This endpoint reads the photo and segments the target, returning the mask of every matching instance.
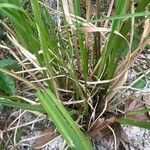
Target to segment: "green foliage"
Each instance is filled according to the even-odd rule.
[[[70,148],[73,149],[77,150],[82,149],[91,150],[93,149],[91,143],[88,138],[83,134],[77,126],[77,125],[70,116],[66,110],[62,105],[55,95],[50,91],[52,90],[48,90],[44,91],[38,91],[37,96],[40,100],[42,105],[57,127],[60,132],[64,137],[66,140]]]
[[[16,135],[16,142],[18,143],[21,139],[23,135],[22,131],[18,131]]]
[[[41,112],[45,112],[45,111],[41,105],[33,105],[19,102],[12,100],[15,98],[11,97],[2,97],[1,95],[0,99],[0,103],[4,106],[12,107],[25,110],[37,111]],[[16,97],[15,99],[17,99]]]
[[[117,122],[122,124],[135,126],[138,127],[148,129],[150,129],[150,121],[141,121],[130,119],[126,119],[121,118],[117,119]]]
[[[8,75],[2,72],[0,72],[0,91],[10,95],[14,95],[16,91],[15,83],[13,79]],[[11,59],[2,59],[4,60],[0,60],[0,68],[4,68],[11,69],[16,68],[14,67],[18,64],[17,63],[15,60]]]
[[[146,108],[144,109],[139,109],[131,111],[126,114],[130,115],[133,115],[141,113],[150,112],[150,108]]]
[[[19,40],[23,45],[26,48],[30,51],[33,51],[37,56],[37,51],[35,50],[39,49],[40,45],[39,46],[38,40],[36,35],[37,33],[35,29],[35,24],[33,24],[29,18],[32,19],[31,15],[25,12],[21,5],[21,1],[20,0],[10,1],[12,0],[4,1],[7,3],[3,3],[2,4],[3,0],[1,0],[0,7],[0,11],[4,14],[10,18],[11,23],[12,23],[17,34]],[[28,37],[30,34],[30,38]]]
[[[115,70],[116,72],[117,65],[119,61],[119,59],[118,59],[121,53],[120,53],[121,51],[120,50],[123,44],[127,45],[126,41],[120,36],[115,34],[114,31],[118,31],[120,33],[125,37],[128,39],[128,33],[130,32],[131,28],[130,29],[131,23],[129,18],[126,22],[124,22],[119,19],[131,17],[139,17],[143,15],[145,16],[146,14],[142,12],[145,8],[146,4],[147,5],[150,3],[147,1],[141,1],[141,5],[139,5],[136,9],[134,14],[127,14],[127,6],[129,5],[129,1],[127,0],[120,3],[120,1],[116,2],[116,9],[119,9],[117,10],[116,11],[116,15],[108,18],[106,16],[106,19],[112,19],[112,31],[110,35],[109,34],[109,39],[104,48],[102,58],[100,58],[95,68],[95,74],[99,76],[101,76],[102,79],[111,79],[114,75]],[[135,50],[138,45],[138,43],[136,43],[134,50]],[[105,19],[101,19],[97,21],[102,21]],[[149,11],[148,13],[147,11],[147,15],[150,15]],[[103,70],[104,66],[106,66],[105,68],[107,69]],[[143,5],[144,7],[142,7],[140,6]],[[133,29],[136,30],[136,29],[137,28]],[[134,18],[136,19],[138,18]],[[124,54],[126,54],[125,52]],[[134,43],[135,45],[135,42]]]
[[[89,138],[80,130],[75,122],[70,116],[69,111],[60,101],[69,101],[70,99],[81,101],[82,103],[70,105],[71,109],[75,110],[87,123],[91,118],[93,111],[96,111],[96,117],[102,111],[106,102],[107,96],[112,95],[113,88],[120,83],[124,79],[118,77],[115,81],[113,78],[116,78],[118,71],[118,67],[121,61],[124,62],[127,58],[132,62],[131,58],[134,60],[134,54],[138,48],[142,33],[138,33],[138,38],[134,42],[133,37],[137,37],[132,30],[139,31],[143,30],[141,24],[145,18],[150,16],[150,12],[145,12],[146,7],[149,5],[149,0],[141,0],[139,5],[135,9],[135,13],[131,13],[131,8],[129,0],[122,1],[118,0],[115,1],[115,7],[114,16],[93,19],[85,21],[79,18],[82,14],[80,6],[80,0],[75,0],[69,6],[73,13],[71,17],[67,16],[68,9],[63,0],[61,2],[62,11],[61,15],[63,22],[63,26],[58,27],[54,20],[49,10],[34,0],[27,1],[27,4],[19,0],[14,1],[8,0],[0,0],[0,12],[9,18],[9,22],[12,26],[15,32],[15,36],[19,42],[23,47],[36,57],[36,61],[39,66],[45,68],[41,73],[42,78],[50,79],[45,81],[44,87],[37,86],[8,71],[1,69],[2,74],[0,74],[1,82],[0,80],[1,87],[4,86],[3,90],[11,95],[15,93],[15,87],[14,82],[6,73],[30,85],[37,93],[40,105],[34,106],[18,101],[11,97],[1,97],[0,102],[4,105],[18,108],[41,111],[47,113],[72,149],[84,149],[89,150],[93,149]],[[90,38],[84,30],[86,24],[91,23],[98,24],[109,19],[111,23],[110,31],[104,40],[104,45],[96,52],[93,47],[88,45],[87,38]],[[143,123],[126,119],[118,119],[117,122],[125,124],[135,125],[141,127],[148,128],[148,122],[143,122]],[[134,83],[132,87],[142,89],[146,86],[145,78],[141,78]],[[95,41],[94,42],[101,41],[101,38],[96,36],[94,33],[90,33]],[[4,61],[0,67],[11,66],[11,63]],[[130,64],[121,69],[123,73],[121,77],[124,75],[124,69],[129,68]],[[133,17],[138,26],[135,26],[132,22]],[[143,48],[147,43],[143,40]],[[112,78],[116,85],[112,86]],[[27,6],[28,4],[31,10],[27,10]],[[64,91],[62,95],[58,89]],[[96,31],[97,35],[101,33]],[[102,81],[106,79],[106,83]],[[5,66],[6,63],[10,64]],[[127,57],[129,53],[130,57]],[[94,24],[92,27],[95,28]]]
[[[12,76],[11,78],[10,76],[5,74],[5,73],[0,72],[0,89],[1,91],[7,93],[5,94],[14,95],[16,90],[15,87],[15,83],[13,79],[12,80]]]
[[[7,58],[0,60],[0,68],[12,69],[16,69],[14,68],[18,67],[18,64],[16,60],[10,58]]]
[[[135,82],[132,86],[133,87],[139,89],[144,89],[146,87],[147,83],[145,78],[141,79],[140,79]]]

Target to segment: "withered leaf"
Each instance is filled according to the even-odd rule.
[[[99,135],[101,131],[107,127],[107,126],[112,124],[115,123],[116,117],[112,117],[108,119],[105,119],[107,120],[101,119],[97,120],[94,124],[90,129],[88,132],[89,135],[93,138]]]
[[[36,149],[40,149],[40,147],[41,147],[53,139],[58,136],[58,134],[55,130],[55,128],[52,127],[48,128],[43,131],[42,132],[40,135],[39,139],[38,137],[34,144],[34,148]]]

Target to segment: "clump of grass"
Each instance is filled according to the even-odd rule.
[[[150,23],[149,18],[150,14],[148,10],[149,0],[141,0],[136,8],[134,6],[134,2],[126,0],[122,1],[116,0],[115,3],[111,2],[110,8],[107,17],[100,17],[98,6],[96,14],[90,14],[91,3],[90,0],[86,0],[86,14],[83,16],[80,6],[80,1],[77,0],[71,1],[64,0],[60,1],[60,8],[53,10],[40,1],[30,0],[29,5],[31,6],[31,10],[27,11],[22,5],[21,1],[17,0],[13,2],[9,0],[5,1],[1,0],[0,7],[1,12],[8,17],[7,23],[3,21],[2,22],[8,33],[9,39],[17,50],[29,60],[31,70],[19,59],[18,59],[27,73],[28,71],[31,77],[28,80],[21,77],[10,71],[1,68],[0,71],[4,72],[29,85],[33,88],[40,103],[40,105],[30,106],[26,102],[24,109],[36,110],[47,113],[65,139],[70,148],[75,149],[93,149],[88,136],[84,134],[87,132],[90,136],[92,132],[100,131],[100,126],[97,126],[100,118],[105,118],[107,123],[104,125],[112,124],[116,122],[130,124],[139,126],[139,122],[131,123],[129,120],[119,119],[120,116],[124,117],[124,114],[117,115],[113,113],[118,105],[112,108],[112,106],[117,102],[113,99],[117,92],[117,88],[125,84],[127,72],[136,58],[150,41],[149,36]],[[10,97],[1,97],[0,102],[5,105],[10,106],[19,107],[23,109],[22,103],[18,102],[14,102],[14,98]],[[62,20],[62,24],[53,20],[52,11],[57,13],[58,20]],[[136,30],[140,31],[138,38],[134,41],[136,34]],[[38,76],[31,73],[34,69],[38,71]],[[77,123],[82,126],[84,133],[78,128]],[[112,7],[114,4],[113,16],[108,16],[112,14]],[[72,118],[70,115],[72,111],[74,112]],[[143,127],[148,125],[143,122]],[[12,54],[17,58],[18,58],[13,52]],[[31,79],[35,81],[30,82]],[[7,46],[6,49],[10,50]],[[74,122],[75,119],[78,123]]]

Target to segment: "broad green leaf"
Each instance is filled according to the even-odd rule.
[[[14,73],[10,71],[3,68],[0,68],[0,72],[1,72],[15,78],[27,84],[33,88],[33,89],[37,89],[37,87],[33,85],[30,81],[25,79],[26,78],[23,78],[18,75],[17,75]]]
[[[10,58],[6,59],[0,60],[0,68],[14,69],[17,65],[17,61]]]
[[[6,93],[10,95],[14,95],[16,91],[15,84],[14,80],[8,75],[2,72],[0,72],[0,89],[1,91]]]
[[[144,89],[146,85],[147,84],[145,79],[143,78],[138,80],[131,86],[134,88],[140,89]]]
[[[150,129],[150,121],[141,121],[129,119],[120,118],[115,121],[122,124],[134,126],[147,129]]]
[[[2,72],[0,72],[0,89],[1,91],[6,93],[10,95],[14,95],[16,90],[15,85],[15,83],[13,79],[8,75]],[[0,68],[5,68],[10,69],[14,68],[13,69],[17,66],[17,61],[9,58],[7,59],[0,60]]]

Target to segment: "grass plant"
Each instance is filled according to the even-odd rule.
[[[0,71],[31,87],[38,101],[39,104],[29,104],[34,100],[25,101],[25,98],[14,95],[0,96],[0,103],[7,106],[35,111],[39,111],[47,114],[56,126],[60,133],[65,139],[68,145],[71,149],[82,150],[80,149],[92,150],[93,146],[88,135],[96,130],[96,126],[101,118],[110,119],[110,124],[117,122],[119,123],[133,125],[149,129],[150,123],[124,119],[124,114],[120,113],[117,116],[114,112],[116,108],[120,107],[120,103],[114,98],[118,91],[119,87],[123,86],[127,79],[127,73],[137,57],[150,42],[149,34],[150,32],[150,23],[149,0],[141,0],[137,2],[136,8],[134,0],[117,0],[111,5],[107,16],[101,16],[98,11],[92,15],[91,8],[91,0],[86,0],[86,14],[83,15],[81,7],[81,0],[60,0],[60,6],[55,10],[51,8],[46,4],[41,1],[31,0],[24,2],[20,0],[10,1],[12,0],[0,0],[0,13],[8,18],[1,20],[1,24],[7,32],[7,36],[12,45],[6,45],[4,42],[0,44],[0,48],[10,52],[18,62],[22,66],[23,70],[7,70],[1,67]],[[23,61],[22,57],[26,59],[30,65],[26,65]],[[137,31],[139,31],[137,40],[135,42]],[[142,85],[140,78],[137,83]],[[142,109],[141,113],[149,110]],[[72,111],[74,111],[74,115],[70,116]],[[26,9],[27,4],[30,9]],[[35,70],[39,72],[34,74]],[[23,79],[24,72],[26,75]]]

